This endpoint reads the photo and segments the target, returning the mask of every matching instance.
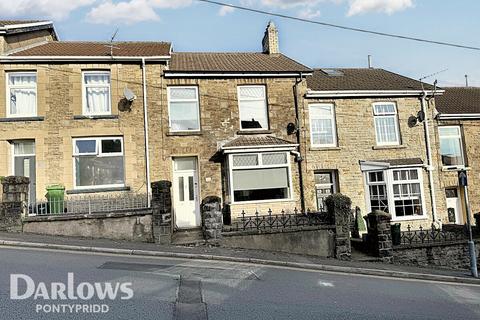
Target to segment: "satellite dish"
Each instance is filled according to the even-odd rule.
[[[132,92],[134,91],[132,91],[126,87],[125,87],[124,91],[124,95],[125,99],[129,101],[129,102],[133,102],[136,98],[136,95]]]

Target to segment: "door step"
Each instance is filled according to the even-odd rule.
[[[203,232],[201,228],[194,228],[196,229],[180,230],[175,231],[172,237],[172,244],[175,245],[195,245],[202,244],[205,242],[203,236]]]

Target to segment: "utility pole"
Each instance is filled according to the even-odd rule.
[[[478,278],[477,260],[476,255],[475,248],[475,244],[473,240],[470,217],[471,212],[470,207],[468,195],[468,185],[467,172],[464,170],[460,170],[458,173],[459,187],[463,187],[464,193],[465,204],[467,221],[467,225],[469,236],[468,246],[469,248],[470,262],[471,272],[473,277]]]

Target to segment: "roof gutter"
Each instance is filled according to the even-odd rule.
[[[202,77],[200,78],[207,77],[298,77],[298,72],[294,73],[290,72],[281,73],[283,72],[258,72],[254,73],[242,72],[237,73],[219,72],[200,73],[190,72],[177,72],[165,71],[165,78],[174,78],[197,77]],[[310,75],[313,73],[305,73],[303,75]]]
[[[166,61],[170,60],[170,55],[166,56],[102,56],[0,56],[0,63],[17,62],[66,62],[89,61],[127,61],[138,62],[139,60],[152,61]]]
[[[440,114],[436,117],[440,120],[457,120],[480,119],[480,113],[472,113],[470,114]]]
[[[400,97],[407,96],[421,96],[425,93],[428,95],[439,95],[443,94],[446,90],[430,90],[426,91],[420,90],[331,90],[321,91],[309,90],[304,97],[309,98],[324,98],[347,97],[370,97],[374,96],[379,97],[389,97],[396,96]]]

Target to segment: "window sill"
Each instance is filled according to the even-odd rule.
[[[309,150],[312,151],[331,151],[340,150],[343,148],[339,147],[310,147]]]
[[[458,166],[443,166],[441,169],[442,172],[457,172],[462,170],[469,171],[472,169],[468,167],[463,166],[465,165],[460,165]]]
[[[235,133],[238,135],[248,135],[265,134],[272,134],[272,131],[270,130],[240,130]]]
[[[400,222],[411,221],[420,220],[424,220],[428,219],[428,217],[427,215],[424,215],[420,216],[413,216],[397,218],[396,217],[392,217],[391,221],[394,222]]]
[[[125,186],[121,187],[114,187],[96,188],[78,189],[68,190],[67,189],[66,194],[75,194],[94,193],[108,192],[123,191],[129,191],[132,189],[128,186]]]
[[[76,120],[82,120],[89,119],[93,120],[104,119],[117,119],[120,117],[117,115],[74,115],[73,119]]]
[[[44,121],[44,117],[42,116],[34,116],[32,117],[16,117],[0,118],[0,122],[14,122],[31,121]]]
[[[384,146],[373,146],[372,149],[375,150],[380,150],[397,149],[404,149],[408,148],[404,145],[386,145]]]
[[[203,132],[201,131],[182,131],[178,132],[170,132],[166,133],[166,136],[199,136],[203,135]]]

